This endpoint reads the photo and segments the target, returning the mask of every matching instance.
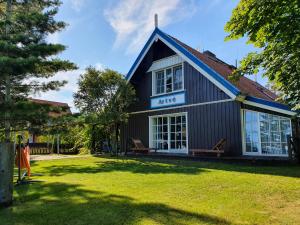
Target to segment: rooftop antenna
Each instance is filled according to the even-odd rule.
[[[156,13],[154,16],[155,28],[158,28],[158,15]]]

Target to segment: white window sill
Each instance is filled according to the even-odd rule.
[[[288,157],[288,154],[266,154],[252,153],[245,153],[244,151],[243,155],[246,156],[254,156],[269,157]]]
[[[159,94],[151,95],[150,98],[154,97],[158,97],[161,96],[174,94],[180,92],[187,91],[184,89],[180,89],[182,90],[178,90],[171,92]]]

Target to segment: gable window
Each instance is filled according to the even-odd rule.
[[[176,66],[175,66],[160,70],[155,72],[153,83],[154,84],[153,93],[155,95],[169,93],[177,91],[183,90],[183,74],[182,65],[178,65]]]
[[[164,71],[159,71],[157,72],[156,73],[156,77],[155,75],[156,81],[156,93],[159,94],[164,93],[165,91],[165,84]]]
[[[179,90],[183,89],[182,88],[182,66],[176,66],[178,67],[174,67],[174,72],[173,76],[174,82],[174,91]]]

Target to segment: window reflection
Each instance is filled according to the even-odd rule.
[[[245,124],[245,136],[246,152],[251,153],[267,155],[285,155],[288,153],[287,144],[287,135],[291,135],[291,128],[290,119],[280,116],[246,110],[244,114]]]

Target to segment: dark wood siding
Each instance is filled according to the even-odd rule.
[[[149,116],[175,113],[182,112],[187,112],[188,120],[188,137],[189,149],[198,148],[203,148],[210,149],[214,145],[222,138],[226,138],[227,142],[225,151],[227,155],[233,155],[237,156],[242,154],[241,122],[240,113],[240,103],[232,101],[220,103],[204,105],[159,111],[136,114],[131,115],[129,119],[128,124],[122,127],[121,136],[122,134],[122,150],[125,150],[126,146],[126,142],[129,138],[134,137],[141,139],[145,146],[149,146]]]
[[[186,62],[184,64],[184,88],[186,91],[186,104],[191,104],[205,102],[215,101],[220,100],[229,99],[229,96],[216,86],[204,76],[193,67]],[[148,72],[140,75],[139,82],[133,84],[135,88],[137,97],[137,101],[130,109],[131,112],[147,110],[151,109],[150,108],[150,101],[152,93],[152,73]]]
[[[229,99],[229,96],[216,86],[203,75],[199,72],[192,66],[186,62],[184,64],[184,80],[187,98],[187,104],[190,104],[202,102],[207,102],[221,100],[225,99]]]
[[[242,155],[242,149],[240,107],[240,103],[232,101],[222,102],[223,103],[205,104],[196,106],[192,106],[174,109],[152,111],[143,113],[131,114],[127,124],[122,126],[121,133],[121,142],[122,150],[125,150],[128,140],[133,137],[141,139],[145,146],[149,146],[149,116],[154,115],[159,115],[183,112],[187,112],[188,116],[188,139],[189,149],[198,148],[203,148],[210,149],[222,138],[227,138],[226,155]],[[130,81],[135,88],[138,100],[130,109],[130,112],[135,112],[149,110],[152,91],[152,73],[146,73],[154,60],[159,59],[176,54],[159,41],[151,47],[151,48]],[[186,95],[186,104],[204,103],[223,100],[228,100],[229,96],[226,94],[193,67],[184,61],[184,87]]]

